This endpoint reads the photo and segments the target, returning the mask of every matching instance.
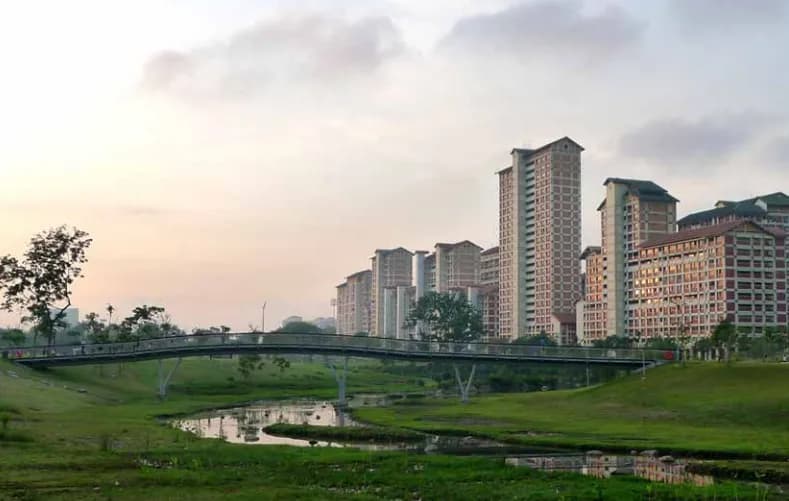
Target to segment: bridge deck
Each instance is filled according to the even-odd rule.
[[[427,361],[438,360],[481,362],[520,362],[565,363],[628,366],[654,365],[667,361],[662,350],[606,349],[575,347],[548,347],[501,343],[452,343],[334,335],[266,333],[243,333],[239,334],[204,334],[140,340],[135,342],[79,345],[58,345],[46,347],[11,348],[3,352],[4,356],[18,363],[33,367],[111,363],[142,360],[229,354],[316,354],[376,358],[390,358]]]

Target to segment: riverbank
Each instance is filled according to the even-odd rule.
[[[789,393],[785,390],[789,377],[789,364],[737,364],[730,366],[712,363],[695,363],[685,367],[666,366],[649,371],[645,380],[635,374],[595,387],[573,390],[520,394],[483,395],[474,397],[468,405],[449,399],[421,399],[378,408],[364,408],[353,411],[356,419],[382,426],[398,426],[428,433],[468,433],[523,444],[617,451],[655,449],[676,454],[783,460],[789,457]]]
[[[8,415],[7,432],[27,437],[28,441],[0,441],[0,499],[235,499],[511,499],[516,497],[526,499],[770,499],[748,485],[726,483],[705,488],[653,484],[633,478],[595,479],[572,474],[542,472],[505,466],[502,460],[371,452],[344,449],[241,445],[196,437],[157,420],[157,415],[178,414],[245,401],[309,395],[328,399],[335,395],[332,372],[315,364],[296,364],[284,372],[265,369],[244,382],[234,376],[235,360],[185,359],[164,403],[154,397],[156,364],[152,362],[128,364],[117,374],[112,366],[35,371],[0,362],[0,414]],[[372,363],[352,364],[349,391],[382,393],[413,391],[428,384],[378,371]]]

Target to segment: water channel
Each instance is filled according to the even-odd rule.
[[[654,481],[670,483],[692,483],[698,485],[711,485],[714,480],[711,476],[694,474],[687,469],[687,461],[666,456],[660,456],[654,451],[634,452],[630,454],[605,454],[600,451],[573,451],[513,445],[474,437],[426,435],[424,441],[412,442],[356,442],[308,440],[271,435],[264,428],[277,423],[320,426],[365,426],[352,418],[350,411],[337,407],[330,401],[302,400],[261,402],[245,406],[208,411],[174,421],[173,426],[205,438],[219,438],[232,443],[259,445],[285,445],[307,447],[346,447],[379,451],[391,450],[425,454],[479,455],[505,458],[506,464],[516,467],[525,467],[549,471],[569,471],[602,478],[618,475],[633,475]],[[386,405],[398,397],[375,395],[359,395],[349,400],[349,408]]]

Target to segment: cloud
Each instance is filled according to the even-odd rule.
[[[757,113],[742,113],[733,115],[719,115],[706,117],[695,121],[677,117],[653,120],[622,137],[619,145],[621,153],[627,156],[663,164],[667,169],[684,167],[683,161],[693,161],[698,166],[704,162],[720,161],[738,152],[746,146],[768,125],[774,122],[775,117]]]
[[[218,42],[183,52],[164,51],[154,55],[144,65],[141,86],[148,91],[188,91],[202,93],[250,94],[276,79],[288,83],[313,80],[322,82],[342,80],[354,76],[372,73],[385,63],[403,53],[405,48],[400,31],[389,17],[367,17],[352,22],[322,14],[290,15],[259,22],[250,28],[237,32],[225,42]]]
[[[789,135],[784,135],[786,136],[777,137],[768,142],[763,152],[763,159],[770,165],[778,166],[785,169],[789,166]]]
[[[789,4],[784,0],[671,0],[671,10],[683,27],[694,33],[706,31],[717,28],[732,28],[781,23],[789,10]]]
[[[633,46],[640,40],[644,25],[619,6],[609,6],[596,14],[586,14],[583,10],[583,2],[576,0],[558,0],[518,4],[496,13],[476,15],[459,20],[439,45],[443,47],[469,49],[477,51],[509,53],[516,56],[577,57],[598,61],[609,58],[625,49]]]

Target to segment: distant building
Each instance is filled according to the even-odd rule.
[[[740,329],[752,334],[761,334],[766,327],[787,326],[786,232],[777,228],[769,228],[747,220],[734,220],[723,223],[686,230],[654,238],[642,244],[628,267],[627,316],[629,336],[645,338],[672,337],[684,332],[692,338],[709,337],[721,320],[728,319]]]
[[[64,313],[62,320],[66,325],[66,329],[77,327],[80,323],[80,319],[79,308],[69,307]],[[57,308],[50,308],[50,316],[54,319],[56,315],[61,311]]]
[[[562,334],[556,331],[555,315],[574,314],[576,301],[580,298],[580,267],[577,259],[581,249],[581,221],[580,170],[583,147],[569,138],[565,137],[535,149],[512,149],[512,166],[499,171],[499,258],[500,262],[499,299],[499,336],[509,339],[545,332],[558,340]]]
[[[601,219],[602,247],[589,247],[580,256],[585,262],[586,283],[585,288],[583,339],[586,343],[612,336],[627,336],[626,303],[629,287],[628,260],[638,255],[639,245],[648,240],[676,232],[676,207],[677,199],[670,195],[667,190],[651,181],[633,179],[609,178],[605,181],[606,197],[598,207]]]
[[[718,201],[713,209],[698,212],[687,215],[678,221],[679,230],[691,229],[738,220],[750,220],[767,227],[777,227],[789,233],[789,196],[781,192],[759,196],[738,202],[730,201]]]
[[[352,335],[361,332],[369,332],[371,314],[370,309],[372,285],[372,270],[363,270],[347,277],[345,282],[337,286],[336,314],[337,322],[337,334]]]
[[[499,337],[499,247],[497,246],[481,252],[480,271],[479,307],[481,312],[485,337],[489,339],[494,339]]]
[[[402,247],[391,249],[379,249],[375,251],[375,255],[371,258],[371,313],[370,336],[393,337],[397,336],[392,325],[396,325],[395,314],[397,287],[408,287],[412,285],[413,276],[412,267],[413,253]]]
[[[480,285],[480,255],[482,248],[470,241],[465,240],[454,244],[444,243],[436,243],[434,255],[435,259],[435,278],[430,281],[435,283],[435,292],[447,292],[454,289]]]

